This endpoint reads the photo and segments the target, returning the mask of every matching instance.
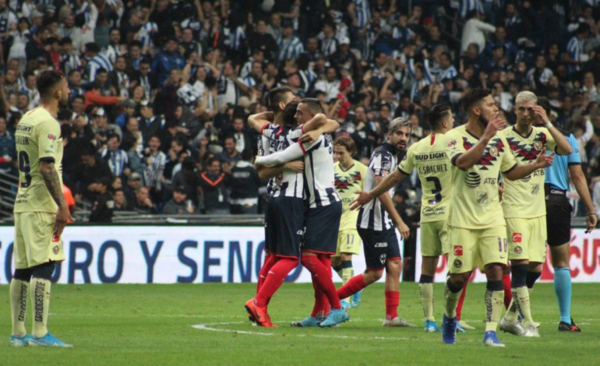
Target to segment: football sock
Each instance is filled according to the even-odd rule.
[[[485,321],[486,327],[485,331],[497,331],[497,326],[501,318],[502,310],[504,303],[504,295],[503,284],[501,280],[495,281],[488,281],[486,287],[485,300],[487,312]]]
[[[275,264],[271,268],[267,275],[265,280],[255,298],[256,305],[260,307],[265,307],[268,303],[269,300],[283,283],[286,277],[298,264],[298,259],[290,258],[279,258]]]
[[[571,316],[570,312],[571,300],[571,277],[570,270],[567,266],[562,268],[555,268],[554,275],[554,287],[558,302],[559,309],[560,313],[560,320],[567,323],[567,324],[571,324]]]
[[[47,327],[50,299],[51,281],[44,279],[32,277],[30,283],[30,292],[33,314],[33,325],[32,336],[39,338],[45,336],[48,332]]]
[[[419,283],[420,295],[423,309],[424,313],[425,319],[431,321],[435,321],[434,313],[433,308],[433,276],[421,275]]]
[[[385,291],[386,318],[386,319],[390,320],[398,317],[397,310],[399,303],[400,291]]]
[[[315,281],[320,288],[326,295],[332,309],[341,309],[341,303],[331,278],[331,268],[330,263],[327,268],[319,259],[316,255],[302,255],[302,263],[309,271],[313,277],[313,281]]]
[[[462,310],[467,291],[468,281],[464,283],[460,297],[456,306],[456,314],[457,320],[461,321],[461,318]]]
[[[363,274],[359,274],[359,275],[352,277],[347,283],[337,290],[337,294],[340,299],[346,298],[358,292],[366,287],[367,285],[364,280]]]
[[[505,294],[504,296],[504,300],[505,308],[508,310],[510,306],[512,299],[512,298],[511,278],[510,274],[503,274],[502,280]]]
[[[345,284],[354,276],[354,272],[353,268],[352,261],[343,261],[342,264],[342,268],[341,275],[343,284]],[[350,298],[345,298],[346,302],[350,302]]]
[[[541,276],[541,272],[532,272],[528,271],[527,274],[526,280],[526,284],[528,288],[531,291],[533,289],[534,285],[536,282]]]
[[[450,279],[447,279],[444,291],[445,299],[445,313],[446,317],[452,319],[458,316],[457,310],[457,306],[460,298],[464,298],[461,294],[461,289],[452,283]],[[462,292],[462,293],[466,293],[466,282]]]
[[[311,316],[314,317],[326,317],[329,312],[329,302],[325,294],[319,287],[313,275],[312,282],[314,290],[315,302]]]
[[[529,291],[526,284],[528,265],[516,265],[511,267],[512,275],[512,303],[506,315],[508,320],[512,322],[517,321],[519,310],[522,313],[525,327],[533,322],[530,305]]]
[[[273,255],[267,254],[266,253],[264,262],[262,267],[260,271],[259,272],[257,284],[257,293],[259,292],[262,285],[266,279],[268,273],[272,266],[276,263],[277,259],[277,257]]]
[[[29,283],[24,281],[13,278],[10,284],[11,313],[12,315],[12,334],[18,337],[22,337],[26,335],[25,319],[27,306]]]

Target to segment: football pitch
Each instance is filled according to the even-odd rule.
[[[361,306],[350,311],[351,320],[339,327],[326,329],[291,328],[288,322],[300,319],[309,314],[313,301],[311,284],[285,284],[274,297],[269,310],[277,329],[251,326],[244,309],[244,302],[254,295],[255,284],[139,285],[57,285],[53,287],[49,330],[63,341],[74,344],[74,349],[9,348],[8,341],[11,329],[8,285],[0,286],[0,365],[75,365],[80,366],[105,365],[365,365],[600,365],[600,284],[574,284],[572,314],[583,333],[557,333],[558,311],[552,284],[537,284],[532,295],[532,307],[535,320],[541,323],[540,330],[541,338],[527,339],[499,332],[499,337],[506,345],[506,349],[491,349],[482,347],[485,284],[470,284],[463,312],[463,318],[478,329],[458,336],[458,342],[454,347],[442,344],[440,333],[424,333],[418,285],[413,283],[402,283],[399,314],[406,319],[418,324],[418,328],[382,328],[381,323],[384,313],[383,284],[375,284],[364,291]],[[435,284],[436,314],[439,323],[442,313],[442,284]],[[27,327],[29,332],[32,312],[28,309]]]

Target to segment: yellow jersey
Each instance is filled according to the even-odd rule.
[[[479,139],[466,130],[466,124],[449,131],[446,135],[448,154],[452,165],[453,183],[453,193],[450,206],[449,225],[455,227],[479,230],[497,226],[504,226],[505,222],[501,205],[499,201],[498,182],[500,172],[505,173],[516,167],[516,162],[504,137],[497,134],[488,143],[479,161],[466,171],[461,170],[455,166],[456,160],[464,153],[478,143]]]
[[[538,169],[531,174],[521,179],[514,181],[504,179],[505,187],[502,204],[505,218],[534,218],[546,215],[545,195],[544,191],[545,173],[545,169]],[[544,146],[549,151],[554,151],[556,148],[556,143],[554,139],[547,129],[543,127],[533,127],[528,136],[521,136],[513,126],[500,131],[498,134],[504,137],[508,143],[514,157],[519,165],[534,164]]]
[[[26,113],[22,118],[16,128],[15,139],[19,170],[19,187],[13,212],[41,212],[56,213],[58,208],[45,185],[40,169],[40,160],[54,161],[62,186],[62,168],[63,146],[60,125],[45,108],[39,107]]]
[[[452,173],[449,159],[447,153],[447,144],[445,134],[432,134],[411,145],[398,168],[404,175],[410,175],[415,167],[422,185],[421,222],[430,222],[447,220],[449,213],[452,190]]]
[[[342,201],[343,208],[339,231],[340,230],[356,230],[359,210],[351,211],[349,207],[351,202],[358,197],[356,192],[364,190],[364,183],[366,175],[366,171],[367,167],[363,164],[355,160],[353,164],[349,169],[345,170],[342,168],[339,162],[334,163],[334,182],[336,190]]]

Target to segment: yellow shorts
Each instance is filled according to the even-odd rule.
[[[447,221],[435,221],[433,222],[427,222],[421,223],[420,238],[421,256],[433,257],[448,253],[447,242]]]
[[[343,253],[351,254],[355,255],[359,255],[362,242],[357,230],[345,230],[339,232],[336,253],[333,257],[339,257]]]
[[[29,268],[52,261],[60,262],[65,260],[62,242],[62,238],[54,238],[54,234],[55,214],[40,212],[23,212],[19,213],[15,213],[15,228],[14,257],[15,269],[24,269]]]
[[[483,268],[488,264],[494,263],[507,264],[508,248],[506,237],[506,226],[498,226],[490,228],[477,230],[453,227],[448,227],[448,265],[451,273],[464,273],[469,272],[479,267]]]
[[[528,219],[518,218],[510,218],[506,219],[507,228],[508,248],[508,254],[509,260],[516,260],[527,259],[531,262],[545,263],[546,257],[546,247],[547,239],[546,216],[542,216],[535,218]]]

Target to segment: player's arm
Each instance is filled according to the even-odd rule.
[[[403,238],[407,239],[410,235],[410,230],[408,226],[404,223],[399,214],[395,208],[391,197],[389,191],[385,191],[378,196],[379,200],[386,211],[390,216],[392,220],[400,232]],[[378,187],[384,180],[384,178],[376,175],[375,180]]]
[[[303,134],[299,140],[304,143],[310,144],[318,140],[322,134],[331,133],[335,132],[339,128],[340,124],[336,121],[331,119],[327,119],[325,115],[319,113],[316,115],[303,126],[302,130]]]
[[[569,155],[573,150],[566,137],[555,127],[551,123],[544,108],[540,106],[534,106],[533,110],[536,116],[543,122],[553,138],[556,143],[556,152],[560,155]]]
[[[55,221],[54,231],[58,237],[60,236],[67,222],[70,218],[70,213],[63,194],[59,175],[55,167],[55,163],[53,158],[40,158],[40,173],[47,188],[52,198],[57,205],[58,209]]]
[[[259,177],[263,180],[267,180],[271,178],[275,177],[283,173],[283,171],[287,169],[299,173],[304,173],[304,162],[299,160],[294,160],[296,161],[291,161],[277,166],[269,167],[261,165],[257,166],[257,170]]]
[[[510,180],[517,180],[525,177],[529,175],[538,169],[543,169],[552,165],[554,154],[545,154],[547,148],[543,148],[535,162],[536,163],[524,165],[519,165],[515,163],[515,165],[507,171],[503,172],[503,175]]]
[[[302,143],[294,143],[284,150],[265,156],[261,156],[257,157],[255,161],[255,165],[274,166],[279,165],[301,158],[305,154],[306,150]]]
[[[390,174],[386,177],[374,188],[369,192],[355,192],[360,195],[350,203],[350,210],[355,210],[360,208],[369,202],[386,192],[389,192],[390,189],[394,187],[407,176],[407,175],[398,168],[394,172]]]
[[[271,112],[263,112],[261,113],[256,114],[248,116],[248,122],[251,127],[256,131],[259,133],[262,133],[264,126],[268,125],[273,119],[273,113]]]
[[[506,123],[504,119],[495,116],[489,122],[485,130],[483,135],[475,145],[467,151],[459,155],[455,155],[452,162],[458,169],[465,171],[469,169],[477,163],[481,158],[489,141],[495,136],[498,131],[503,129]]]
[[[590,194],[588,185],[580,164],[573,164],[569,166],[569,171],[571,175],[571,179],[581,199],[586,207],[587,211],[586,220],[586,224],[587,228],[586,233],[590,232],[596,227],[597,223],[597,218],[592,200]]]

